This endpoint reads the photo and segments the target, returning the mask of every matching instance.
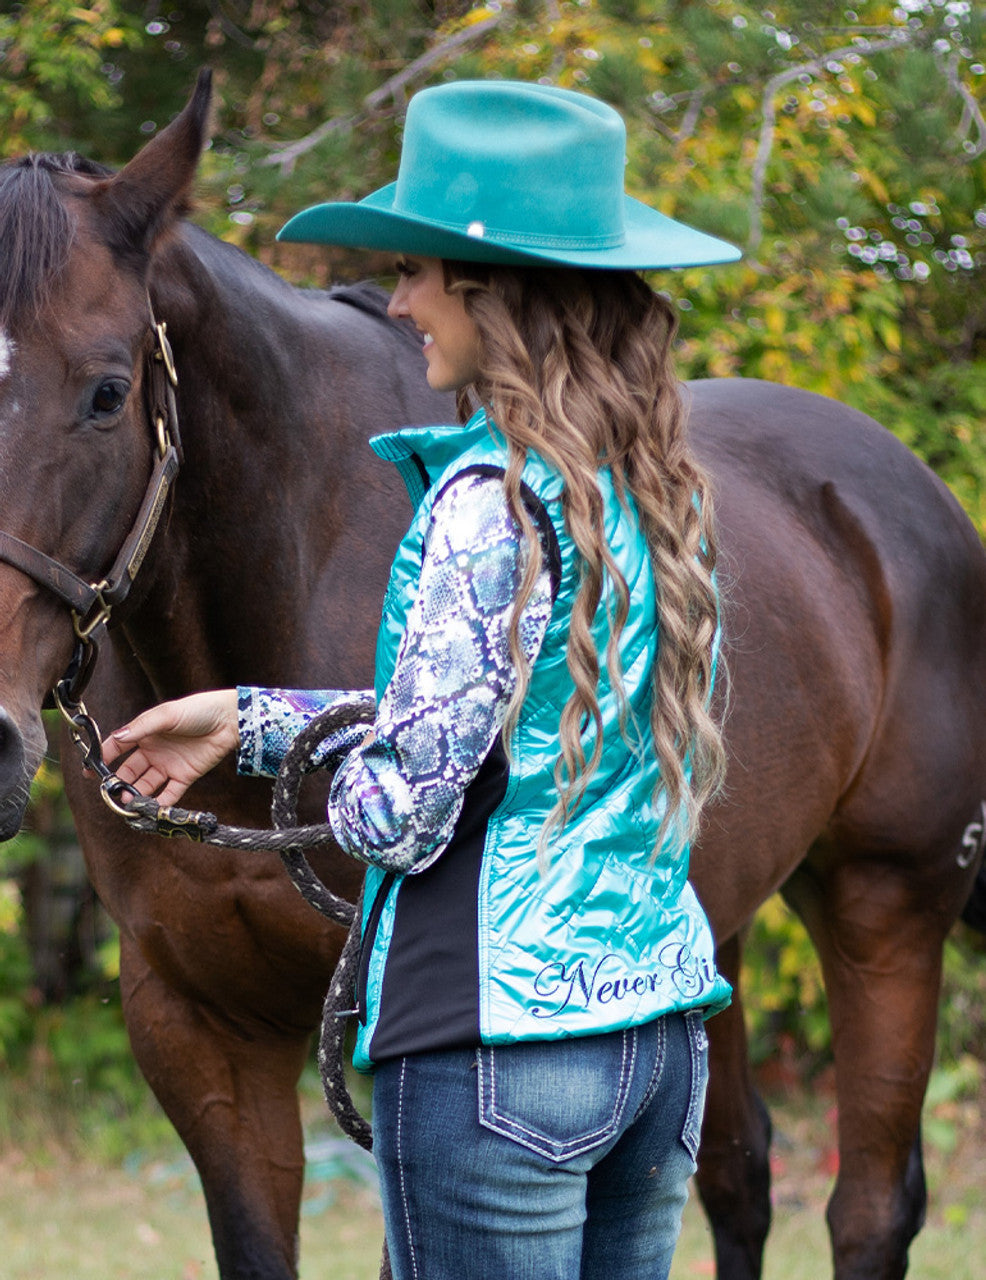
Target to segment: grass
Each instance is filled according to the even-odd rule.
[[[24,1103],[19,1129],[28,1144],[0,1141],[0,1238],[3,1242],[0,1274],[7,1280],[188,1280],[217,1280],[203,1203],[194,1172],[182,1150],[141,1119],[141,1131],[150,1144],[120,1159],[93,1156],[90,1136],[84,1141],[68,1130],[67,1116],[37,1117],[28,1125]],[[980,1275],[986,1247],[986,1211],[980,1194],[986,1178],[986,1092],[972,1097],[942,1086],[927,1116],[927,1164],[931,1201],[927,1225],[912,1247],[910,1276],[923,1280],[972,1280]],[[774,1099],[774,1225],[768,1245],[764,1280],[817,1280],[831,1274],[823,1208],[835,1169],[832,1101],[823,1093]],[[302,1280],[376,1280],[382,1229],[372,1172],[354,1149],[332,1131],[314,1095],[306,1100],[309,1166],[301,1228]],[[671,1280],[714,1276],[708,1229],[694,1197],[688,1208]]]
[[[72,1126],[69,1106],[57,1104],[43,1115],[20,1094],[17,1082],[7,1081],[0,1097],[6,1104],[0,1111],[23,1141],[0,1141],[0,1276],[5,1280],[48,1280],[55,1275],[70,1280],[216,1280],[217,1274],[202,1195],[193,1165],[148,1098],[140,1108],[109,1117],[104,1127],[114,1130],[114,1136],[100,1135],[92,1099],[77,1112],[78,1128]],[[323,1114],[323,1106],[310,1089],[305,1097],[307,1168],[301,1225],[303,1276],[312,1280],[376,1280],[383,1232],[371,1158],[340,1136]],[[135,1144],[123,1159],[106,1154],[120,1148],[122,1132]]]
[[[7,1280],[49,1280],[53,1275],[71,1280],[213,1280],[217,1276],[202,1199],[191,1172],[180,1158],[150,1161],[140,1169],[111,1168],[78,1160],[38,1161],[15,1155],[0,1162],[3,1193],[0,1217],[3,1255],[0,1272]],[[322,1204],[317,1215],[302,1220],[303,1275],[344,1280],[375,1280],[382,1229],[374,1195],[368,1190],[343,1183],[332,1191],[330,1202]]]

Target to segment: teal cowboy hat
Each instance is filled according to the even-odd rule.
[[[539,84],[495,80],[453,82],[421,90],[409,102],[397,180],[357,202],[320,203],[299,213],[280,230],[278,240],[338,245],[476,262],[530,265],[534,263],[615,269],[647,269],[694,266],[731,261],[742,256],[735,246],[669,218],[624,193],[626,134],[623,119],[611,106],[584,94]]]

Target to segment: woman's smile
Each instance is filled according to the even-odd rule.
[[[434,390],[453,391],[477,381],[481,352],[478,328],[466,311],[462,295],[446,291],[443,265],[441,259],[403,256],[397,263],[399,280],[388,309],[390,316],[409,318],[423,336],[423,353],[428,364],[427,381]]]

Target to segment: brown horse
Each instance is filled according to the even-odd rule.
[[[86,701],[97,719],[112,726],[157,699],[234,682],[364,688],[371,678],[373,632],[390,555],[409,514],[397,480],[363,445],[369,431],[448,417],[449,405],[427,393],[414,338],[387,321],[373,292],[304,293],[180,219],[206,129],[209,89],[204,77],[184,112],[116,176],[76,158],[34,158],[0,169],[0,530],[12,536],[0,574],[0,835],[16,831],[43,744],[39,708],[76,644],[65,601],[73,581],[100,583],[136,521],[157,447],[144,405],[152,340],[147,303],[168,326],[178,370],[183,466],[129,598],[116,605]],[[838,1280],[900,1277],[925,1205],[918,1122],[932,1057],[943,938],[969,898],[981,857],[986,770],[986,560],[974,531],[936,478],[876,423],[820,397],[754,381],[695,383],[690,392],[696,444],[718,482],[730,685],[728,797],[712,812],[692,865],[730,976],[737,979],[741,931],[759,904],[780,888],[808,925],[822,958],[832,1019],[840,1112],[840,1172],[829,1215]],[[222,1277],[292,1278],[304,1155],[295,1089],[341,934],[304,905],[275,858],[137,835],[106,808],[70,756],[65,776],[95,886],[121,927],[121,991],[136,1058],[199,1167]],[[767,1121],[751,1085],[738,989],[733,1009],[710,1022],[714,1060],[698,1185],[715,1230],[720,1278],[755,1278],[769,1221]],[[263,825],[267,789],[222,771],[202,783],[190,802],[246,825]],[[16,550],[23,542],[73,570],[60,592]],[[319,860],[322,878],[352,898],[358,869],[338,856]],[[80,629],[102,617],[105,587]]]

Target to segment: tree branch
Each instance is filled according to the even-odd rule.
[[[220,30],[227,36],[242,47],[252,50],[256,49],[256,41],[237,26],[222,12],[217,0],[209,0],[208,8]],[[154,10],[159,11],[160,6],[156,5]]]
[[[653,126],[672,143],[678,144],[691,137],[697,125],[702,108],[710,90],[706,83],[696,88],[671,94],[649,95],[646,104]],[[676,109],[683,104],[687,104],[680,127],[676,129],[665,123],[660,117],[664,112]]]
[[[704,87],[693,90],[689,96],[688,105],[678,132],[679,139],[684,140],[691,137],[697,126],[707,93],[707,89]]]
[[[815,74],[824,70],[828,63],[850,55],[867,55],[899,47],[912,42],[910,33],[902,29],[899,33],[878,41],[864,40],[823,53],[810,60],[788,68],[776,74],[766,82],[762,98],[762,118],[757,151],[752,173],[750,208],[750,229],[747,248],[753,254],[762,240],[762,219],[766,172],[772,150],[776,123],[775,96],[782,87],[805,74]]]
[[[285,175],[292,172],[297,159],[317,146],[326,138],[339,130],[353,128],[380,111],[389,99],[399,110],[405,103],[404,91],[408,85],[435,65],[468,45],[480,40],[496,28],[512,9],[514,0],[501,0],[500,9],[489,17],[462,29],[425,52],[366,96],[357,112],[348,116],[329,119],[301,138],[275,151],[260,161],[263,165],[279,166]]]
[[[986,120],[979,103],[968,87],[961,80],[958,74],[958,55],[954,55],[943,63],[943,70],[950,88],[958,95],[963,104],[963,112],[958,131],[963,140],[963,146],[969,156],[976,159],[986,151]],[[978,141],[974,142],[968,137],[974,125],[978,136]]]

